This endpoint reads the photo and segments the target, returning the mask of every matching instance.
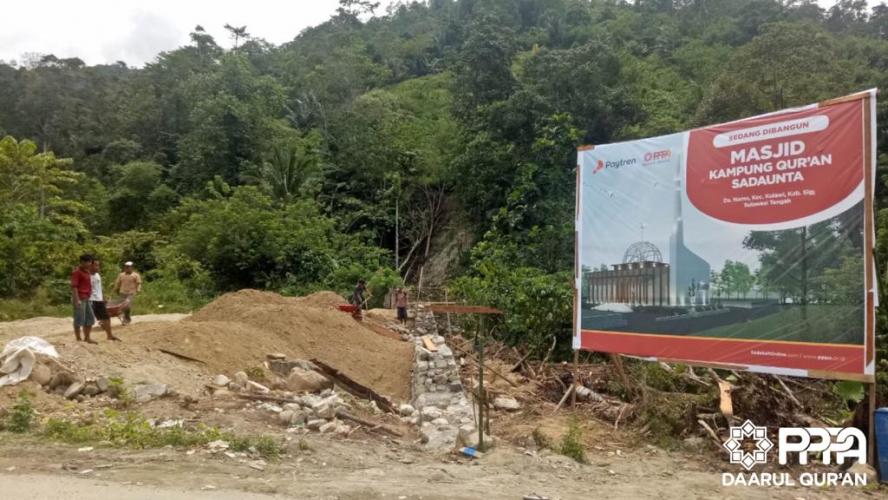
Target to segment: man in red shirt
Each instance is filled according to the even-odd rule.
[[[92,327],[95,322],[94,314],[89,299],[92,292],[91,279],[91,275],[90,271],[94,258],[88,254],[83,254],[79,260],[79,266],[72,271],[71,278],[72,300],[73,306],[74,328],[75,336],[77,341],[83,340],[88,343],[95,344],[96,342],[90,339]],[[83,337],[81,340],[81,327],[83,331]]]

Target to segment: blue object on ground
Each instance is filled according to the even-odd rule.
[[[874,418],[877,458],[877,463],[873,464],[879,473],[880,482],[884,483],[888,482],[888,408],[878,408],[875,412]]]

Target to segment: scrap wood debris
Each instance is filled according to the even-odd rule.
[[[486,401],[491,403],[498,397],[512,397],[526,405],[529,411],[544,414],[556,414],[576,404],[578,408],[618,428],[632,426],[643,434],[666,433],[677,439],[699,436],[720,443],[727,434],[728,427],[746,419],[771,423],[772,427],[789,426],[809,426],[813,422],[830,421],[830,416],[843,412],[844,404],[830,389],[829,382],[732,371],[726,371],[633,360],[620,356],[593,362],[590,353],[584,354],[582,363],[538,362],[552,356],[549,344],[535,353],[495,341],[488,341],[485,347],[485,367]],[[452,338],[450,343],[463,358],[461,371],[467,387],[476,387],[478,368],[473,344],[468,339]]]

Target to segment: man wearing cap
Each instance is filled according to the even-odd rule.
[[[123,297],[130,302],[123,310],[123,324],[126,325],[131,322],[131,302],[135,295],[141,292],[142,281],[140,275],[133,270],[133,261],[127,261],[124,265],[124,271],[119,274],[115,282],[114,287],[115,292]]]

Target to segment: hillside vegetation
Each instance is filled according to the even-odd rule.
[[[504,308],[508,314],[502,331],[507,340],[546,346],[552,334],[569,346],[576,146],[646,137],[812,102],[888,83],[888,6],[868,10],[864,1],[844,0],[826,11],[809,0],[436,0],[399,3],[386,12],[374,11],[371,2],[344,0],[336,16],[277,47],[242,29],[231,29],[238,43],[226,51],[198,25],[189,45],[161,54],[142,69],[119,64],[88,66],[81,61],[48,55],[0,65],[0,168],[0,296],[6,301],[64,304],[68,291],[65,282],[79,252],[95,252],[113,269],[123,260],[134,260],[148,279],[146,303],[194,305],[225,291],[253,287],[294,294],[329,288],[345,293],[357,278],[366,276],[378,293],[400,280],[417,283],[438,246],[429,244],[443,231],[457,229],[473,245],[450,264],[448,286],[465,299]],[[888,108],[879,104],[880,163],[886,164]],[[879,262],[888,258],[888,213],[879,213]],[[876,186],[879,207],[888,193],[883,180]]]

